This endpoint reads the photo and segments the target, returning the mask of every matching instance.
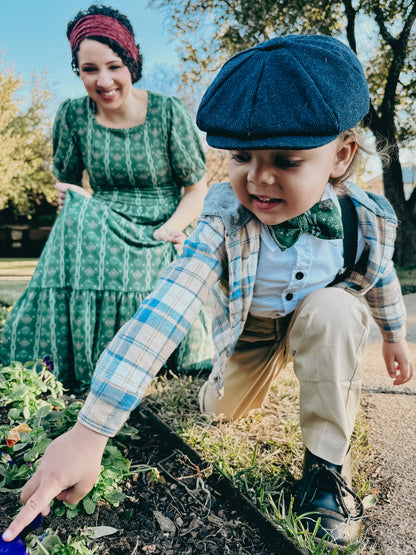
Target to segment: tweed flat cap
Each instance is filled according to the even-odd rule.
[[[198,127],[207,133],[207,143],[216,149],[307,149],[319,147],[332,141],[344,131],[357,125],[369,111],[369,91],[361,63],[350,48],[335,38],[322,35],[290,35],[272,39],[235,55],[225,63],[205,93],[199,107],[196,120]]]

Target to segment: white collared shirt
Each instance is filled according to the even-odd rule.
[[[305,296],[315,290],[323,288],[333,281],[338,272],[344,267],[343,246],[343,239],[325,240],[303,232],[294,245],[282,251],[274,241],[266,225],[262,224],[261,229],[261,244],[253,298],[249,312],[255,316],[273,318],[277,318],[291,313]],[[340,205],[332,186],[328,183],[321,200],[332,199],[341,212]],[[359,258],[364,248],[364,241],[360,229],[358,229],[358,244],[356,262]]]

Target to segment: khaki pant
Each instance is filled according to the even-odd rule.
[[[342,464],[349,445],[359,405],[361,382],[361,362],[367,339],[370,322],[368,309],[362,301],[341,289],[327,288],[313,292],[303,299],[292,316],[279,319],[260,318],[249,316],[242,334],[224,372],[224,396],[218,400],[214,381],[207,381],[200,390],[201,411],[206,414],[223,414],[230,420],[247,415],[250,410],[261,407],[271,383],[286,360],[285,349],[293,359],[295,372],[300,384],[300,423],[305,446],[314,454],[334,464]]]

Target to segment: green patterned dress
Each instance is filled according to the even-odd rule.
[[[3,362],[36,360],[51,353],[56,374],[69,388],[88,388],[98,357],[121,326],[134,315],[144,297],[152,291],[160,274],[177,255],[173,243],[154,240],[153,234],[174,212],[183,195],[183,188],[197,183],[205,173],[205,156],[195,126],[179,99],[149,92],[147,117],[144,124],[129,129],[114,129],[101,126],[96,121],[94,109],[87,97],[63,102],[58,110],[54,126],[54,173],[58,180],[80,185],[83,171],[87,171],[93,194],[91,199],[68,190],[65,202],[42,253],[30,284],[13,308],[4,327],[0,358]],[[169,363],[169,367],[182,371],[211,368],[212,345],[210,339],[210,322],[203,310]]]

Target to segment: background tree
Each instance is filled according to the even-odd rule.
[[[388,142],[390,146],[390,163],[382,162],[385,195],[392,203],[401,222],[396,243],[395,260],[400,266],[416,266],[416,188],[409,198],[405,198],[401,165],[399,155],[400,148],[413,146],[416,128],[416,73],[416,56],[414,26],[416,15],[416,0],[345,0],[341,1],[319,0],[306,2],[298,0],[264,0],[258,2],[244,0],[149,0],[149,6],[165,11],[168,28],[181,39],[180,55],[182,62],[182,80],[185,85],[197,84],[204,88],[223,61],[233,54],[270,38],[291,33],[318,33],[331,35],[346,41],[359,57],[366,71],[371,97],[371,108],[364,124],[374,134],[378,151]]]
[[[44,77],[33,78],[31,85],[26,87],[30,94],[23,94],[23,81],[9,68],[4,68],[4,59],[0,64],[0,224],[11,223],[25,223],[32,218],[38,219],[42,214],[52,220],[57,207],[54,188],[55,180],[51,172],[52,164],[51,121],[47,114],[51,97],[44,84]]]

